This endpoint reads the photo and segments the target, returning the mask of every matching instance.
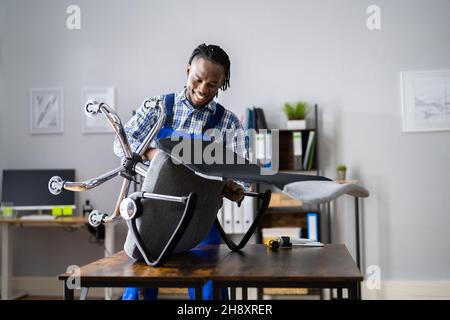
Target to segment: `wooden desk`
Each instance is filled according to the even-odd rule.
[[[255,287],[338,288],[338,297],[342,297],[342,289],[347,289],[349,299],[357,299],[357,285],[363,278],[347,249],[344,245],[325,245],[324,247],[283,249],[273,251],[261,244],[248,244],[241,252],[232,252],[224,245],[216,245],[206,246],[199,250],[174,255],[161,267],[155,268],[148,266],[143,262],[134,262],[122,251],[111,256],[81,267],[80,274],[80,284],[83,289],[81,297],[86,299],[88,287],[195,287],[196,297],[201,297],[201,287],[209,280],[213,280],[214,292],[214,298],[218,298],[221,287],[242,288]],[[68,288],[67,283],[70,279],[70,274],[61,274],[58,279],[64,281],[64,299],[74,299],[74,289]]]
[[[0,218],[0,223],[3,224],[15,225],[32,226],[61,226],[59,225],[68,226],[79,226],[83,225],[88,222],[86,218],[79,216],[74,216],[70,217],[58,217],[53,220],[29,220],[17,218],[3,218],[5,217]]]
[[[70,217],[59,217],[53,220],[23,220],[19,218],[6,218],[4,217],[0,218],[0,223],[2,226],[2,268],[1,272],[2,278],[2,286],[1,290],[2,300],[16,299],[27,294],[25,293],[13,293],[11,283],[13,262],[11,249],[13,240],[10,234],[10,229],[12,226],[29,227],[81,227],[87,223],[87,218],[79,216],[74,216]],[[114,250],[113,244],[114,232],[112,224],[105,229],[105,247],[107,248],[105,251],[105,256],[108,255],[107,252],[113,252]]]

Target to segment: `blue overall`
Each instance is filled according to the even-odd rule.
[[[171,137],[175,130],[172,128],[173,112],[175,94],[170,94],[165,96],[164,102],[166,110],[166,120],[163,127],[159,132],[156,139]],[[215,128],[221,120],[225,111],[224,107],[217,103],[216,106],[216,112],[207,119],[207,123],[203,129],[203,132],[209,129]],[[206,236],[197,246],[190,251],[197,252],[196,248],[204,245],[213,244],[220,244],[220,235],[214,224],[213,226]],[[139,300],[139,288],[126,288],[121,300]],[[208,281],[202,288],[202,294],[203,300],[212,300],[213,294],[212,281]],[[143,292],[144,300],[156,300],[158,293],[158,288],[145,288]],[[199,135],[185,133],[177,131],[175,132],[181,136],[189,135],[193,138],[204,138],[203,133],[200,137]],[[222,288],[221,293],[221,300],[228,300],[228,292],[226,288]],[[195,300],[195,293],[194,288],[188,288],[189,296],[191,300]],[[201,254],[200,249],[197,254]]]

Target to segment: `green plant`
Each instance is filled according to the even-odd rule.
[[[306,102],[302,101],[300,101],[294,104],[289,103],[285,103],[284,107],[284,111],[289,121],[290,120],[304,120],[306,117],[309,111],[309,106]]]
[[[347,168],[346,167],[344,164],[339,164],[337,167],[337,171],[346,171]]]

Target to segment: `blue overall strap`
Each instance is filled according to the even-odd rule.
[[[206,126],[203,129],[203,131],[207,131],[206,130],[215,128],[220,122],[221,121],[225,111],[225,108],[221,105],[218,102],[216,105],[216,109],[215,113],[210,116],[207,120]]]
[[[173,93],[164,96],[164,105],[166,112],[166,119],[163,126],[160,130],[157,136],[157,139],[162,138],[170,137],[172,135],[173,129],[172,127],[174,110],[175,94]]]
[[[174,93],[170,93],[170,94],[165,95],[164,100],[164,104],[166,111],[166,120],[164,126],[167,127],[165,126],[171,127],[173,121],[173,117],[174,111],[173,113],[175,99],[175,95]]]

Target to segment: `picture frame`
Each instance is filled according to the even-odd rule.
[[[417,71],[401,72],[401,87],[402,109],[402,132],[450,131],[450,70],[430,70],[428,71]]]
[[[81,95],[82,97],[82,105],[84,105],[87,101],[91,99],[95,99],[96,101],[106,103],[110,107],[115,110],[115,87],[83,87]],[[100,113],[94,117],[88,117],[84,112],[84,108],[81,108],[82,116],[82,133],[85,134],[108,133],[112,133],[114,132],[110,125],[107,121],[105,117]]]
[[[30,91],[30,134],[58,134],[63,133],[63,88],[32,88]]]

